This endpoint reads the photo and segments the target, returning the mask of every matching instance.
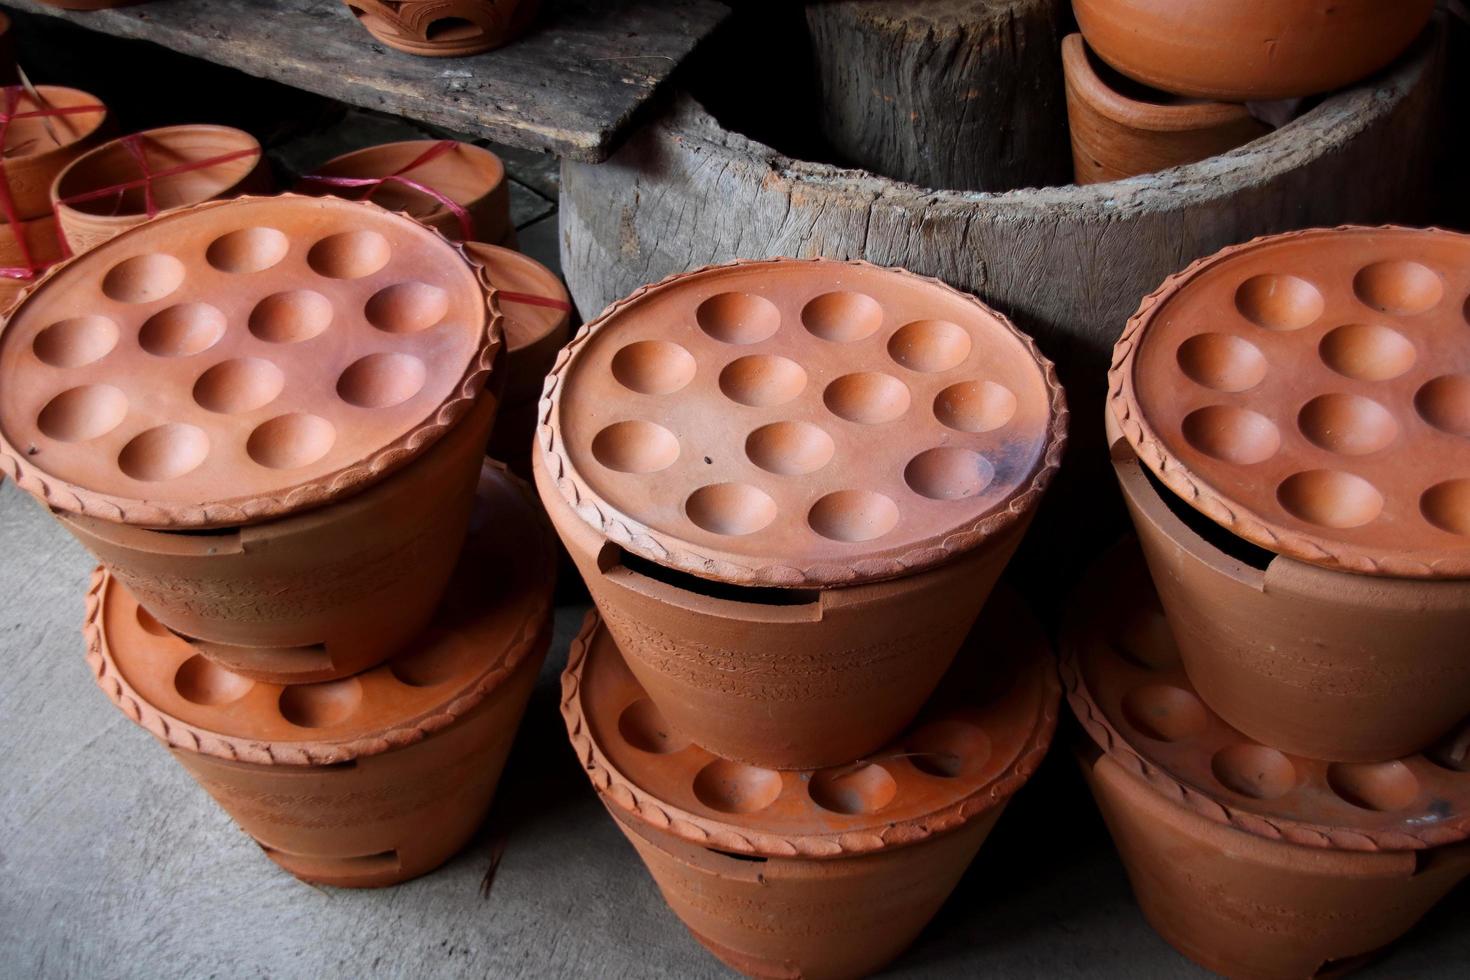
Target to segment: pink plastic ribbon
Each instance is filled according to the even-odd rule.
[[[549,308],[569,313],[573,310],[571,304],[557,298],[503,290],[497,290],[497,297],[502,301]]]
[[[438,190],[404,175],[432,161],[459,145],[454,140],[444,140],[436,143],[418,157],[396,171],[383,177],[369,178],[340,177],[312,174],[302,178],[303,182],[311,182],[338,188],[364,188],[364,193],[357,199],[368,200],[383,184],[394,183],[407,187],[434,200],[455,216],[460,226],[461,239],[472,242],[475,238],[473,221],[467,209]]]

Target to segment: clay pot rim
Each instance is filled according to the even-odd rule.
[[[300,182],[310,183],[310,178],[315,176],[336,177],[384,177],[384,174],[354,172],[350,165],[374,153],[401,147],[420,147],[422,152],[445,140],[425,138],[414,140],[400,140],[364,147],[335,156],[317,166],[309,173],[301,177]],[[460,140],[448,140],[457,144],[457,150],[465,150],[480,163],[479,173],[493,175],[494,179],[485,181],[477,196],[456,203],[469,210],[504,185],[507,178],[503,160],[492,151],[476,144]],[[427,223],[450,216],[451,212],[441,203],[433,201],[433,209],[414,219]],[[339,167],[347,167],[347,172],[338,172]],[[413,171],[404,175],[413,178]],[[373,188],[374,193],[381,188]]]
[[[665,567],[730,584],[798,588],[850,585],[891,579],[942,564],[998,535],[1036,507],[1059,467],[1067,439],[1069,409],[1053,363],[1043,355],[1032,337],[1017,328],[1007,316],[937,278],[859,260],[788,257],[773,259],[739,259],[678,272],[640,288],[613,303],[579,329],[559,353],[542,389],[537,436],[548,473],[567,504],[594,530],[633,553]],[[898,554],[860,555],[851,563],[819,562],[803,566],[777,562],[751,566],[730,556],[712,555],[625,515],[604,501],[577,472],[561,440],[558,394],[562,378],[581,347],[609,319],[647,295],[685,279],[753,265],[778,263],[820,264],[890,273],[940,288],[977,307],[1029,355],[1040,373],[1048,402],[1049,417],[1044,432],[1042,450],[1028,478],[1020,479],[1010,495],[968,524],[917,542]]]
[[[458,254],[474,274],[485,294],[485,324],[476,348],[448,396],[417,425],[355,464],[276,492],[197,504],[137,499],[80,487],[33,468],[24,449],[14,446],[0,430],[0,475],[6,475],[51,508],[114,522],[158,529],[239,527],[291,515],[344,498],[383,479],[421,454],[464,417],[492,374],[504,341],[503,318],[496,287],[490,282],[485,267],[455,242],[401,212],[392,212],[370,202],[339,202],[410,220]],[[323,199],[290,193],[275,195],[249,195],[186,206],[123,231],[100,248],[156,227],[157,223],[186,219],[198,211],[263,202],[303,202],[320,206]],[[0,336],[24,304],[54,277],[92,252],[55,263],[21,292],[1,317]]]
[[[1155,132],[1187,132],[1231,123],[1251,118],[1251,114],[1243,104],[1205,100],[1198,100],[1174,104],[1152,103],[1130,97],[1107,83],[1097,72],[1091,60],[1095,56],[1080,33],[1071,33],[1062,40],[1062,58],[1065,82],[1091,108],[1109,120],[1132,129]]]
[[[503,482],[526,506],[525,516],[534,522],[544,547],[538,550],[542,562],[532,578],[544,580],[547,585],[524,592],[520,619],[502,657],[432,709],[366,736],[342,740],[303,739],[289,741],[256,739],[219,733],[181,720],[157,708],[139,694],[113,660],[103,623],[104,591],[122,585],[100,565],[94,569],[86,599],[86,657],[98,686],[125,715],[172,748],[232,761],[264,765],[313,766],[329,765],[376,755],[423,740],[449,726],[475,708],[530,659],[550,636],[553,599],[549,578],[553,570],[553,533],[545,519],[537,516],[540,506],[531,489],[497,462],[486,459],[485,467],[496,471]]]
[[[539,261],[514,249],[499,244],[476,241],[463,242],[465,252],[485,266],[487,278],[494,279],[491,267],[491,259],[501,259],[545,271],[548,285],[555,285],[556,295],[546,297],[564,302],[569,309],[560,311],[549,307],[538,308],[557,315],[555,320],[548,318],[548,328],[533,334],[513,337],[512,322],[520,323],[522,318],[514,318],[507,314],[505,328],[508,355],[513,355],[533,347],[570,325],[573,305],[570,295],[562,279]],[[502,299],[504,304],[515,303],[515,299]],[[533,397],[529,404],[534,405],[538,399]]]
[[[637,820],[697,845],[746,854],[779,858],[834,859],[896,849],[952,831],[1009,800],[1029,780],[1046,755],[1057,725],[1060,684],[1050,664],[1037,664],[1041,685],[1040,708],[1024,745],[995,778],[966,795],[925,815],[888,823],[875,818],[874,829],[793,835],[767,833],[693,813],[657,798],[619,771],[593,739],[580,702],[582,670],[595,635],[605,628],[596,608],[589,611],[570,647],[561,682],[561,711],[575,753],[602,801]],[[1039,656],[1051,646],[1043,630],[1035,625]]]
[[[1197,260],[1170,276],[1143,300],[1115,343],[1108,378],[1107,409],[1141,462],[1183,501],[1237,536],[1261,548],[1314,565],[1365,575],[1420,579],[1470,579],[1470,549],[1415,550],[1386,554],[1320,535],[1300,533],[1258,513],[1199,478],[1171,452],[1139,407],[1133,375],[1134,364],[1144,334],[1155,313],[1199,275],[1241,253],[1267,243],[1362,234],[1444,234],[1467,237],[1436,226],[1422,228],[1400,225],[1343,225],[1259,236]]]
[[[104,103],[89,92],[67,86],[45,85],[37,85],[35,90],[50,101],[50,96],[57,93],[73,93],[82,98],[75,104],[82,105],[95,104],[99,108],[93,113],[77,114],[68,118],[88,118],[95,114],[96,118],[95,124],[77,135],[76,139],[62,145],[34,154],[19,154],[7,160],[8,166],[39,164],[43,165],[54,156],[68,154],[97,134],[107,122],[110,116],[109,109]]]
[[[1131,534],[1100,557],[1074,591],[1058,636],[1059,670],[1066,699],[1080,725],[1099,750],[1162,797],[1212,821],[1261,838],[1315,848],[1356,852],[1421,850],[1459,842],[1470,837],[1470,811],[1428,828],[1405,823],[1397,827],[1348,827],[1257,813],[1195,782],[1181,778],[1152,759],[1116,727],[1088,689],[1081,668],[1082,651],[1097,625],[1098,606],[1106,592],[1098,584],[1115,581],[1109,574],[1138,546]],[[1283,753],[1298,767],[1327,768],[1331,763]],[[1241,733],[1238,744],[1261,744]]]

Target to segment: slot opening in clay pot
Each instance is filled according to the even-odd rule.
[[[1140,471],[1171,513],[1177,518],[1193,533],[1200,537],[1210,546],[1234,560],[1254,569],[1264,572],[1276,557],[1275,553],[1259,547],[1233,534],[1185,502],[1166,486],[1146,467],[1140,466]]]
[[[727,858],[743,862],[763,864],[769,861],[768,857],[750,854],[746,854],[707,847],[704,849],[711,853]]]
[[[234,538],[238,539],[242,530],[240,526],[229,526],[216,528],[199,528],[159,529],[161,533],[184,537]]]
[[[626,551],[614,543],[606,543],[598,557],[598,569],[605,573],[617,569],[652,580],[692,594],[727,601],[757,605],[787,607],[820,605],[822,596],[821,590],[737,585],[710,580],[664,566]]]

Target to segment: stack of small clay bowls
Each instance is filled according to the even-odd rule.
[[[1044,638],[1013,602],[997,602],[956,657],[1058,464],[1067,421],[1062,391],[1032,342],[985,305],[934,280],[856,262],[775,259],[711,267],[672,277],[614,304],[572,340],[547,380],[534,470],[541,499],[597,605],[564,675],[563,711],[573,743],[600,795],[691,932],[725,963],[757,975],[856,976],[877,969],[907,946],[952,888],[1006,801],[1031,773],[1050,738],[1054,700]]]
[[[103,690],[131,717],[154,733],[279,864],[304,879],[342,885],[383,885],[426,872],[462,846],[484,813],[549,637],[553,544],[528,488],[483,459],[498,400],[503,318],[481,267],[431,229],[370,204],[290,196],[239,199],[184,208],[128,230],[47,274],[17,305],[0,335],[0,467],[47,506],[103,562],[89,598],[89,656]],[[463,546],[477,505],[483,527]]]
[[[1470,664],[1463,655],[1470,613],[1470,237],[1398,228],[1340,228],[1262,238],[1195,263],[1147,298],[1116,346],[1107,416],[1114,464],[1177,650],[1178,666],[1136,649],[1095,679],[1079,668],[1087,696],[1073,702],[1087,722],[1089,697],[1122,736],[1088,725],[1110,758],[1127,747],[1133,774],[1095,783],[1150,921],[1185,953],[1233,975],[1305,976],[1323,963],[1369,954],[1404,929],[1470,867],[1461,848],[1466,744],[1458,729],[1470,713]],[[1160,894],[1203,887],[1188,867],[1143,852],[1146,827],[1188,823],[1206,859],[1223,864],[1242,848],[1264,855],[1256,872],[1220,878],[1216,911],[1201,917],[1168,913]],[[1092,589],[1110,592],[1101,608],[1146,607],[1152,600],[1145,584],[1129,595],[1118,574],[1103,574]],[[1405,881],[1358,893],[1353,877]],[[1211,828],[1181,814],[1179,805],[1230,824]],[[1226,931],[1229,905],[1256,910]],[[1169,773],[1147,791],[1135,777]],[[1082,622],[1082,634],[1102,634],[1105,624]]]
[[[1301,99],[1347,86],[1390,64],[1422,31],[1434,8],[1433,0],[1356,0],[1326,5],[1318,0],[1286,0],[1265,4],[1243,0],[1072,0],[1080,34],[1065,38],[1062,57],[1077,183],[1109,181],[1197,161],[1243,145],[1270,130],[1257,116],[1290,115],[1248,108],[1246,103]]]
[[[347,5],[351,13],[374,38],[407,54],[432,57],[458,57],[485,52],[510,42],[529,26],[539,6],[539,0],[351,0]]]

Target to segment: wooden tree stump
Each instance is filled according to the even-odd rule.
[[[1068,181],[1066,115],[1061,83],[1059,21],[1061,0],[845,0],[807,5],[806,14],[822,105],[821,130],[841,162],[926,188],[999,191]]]

